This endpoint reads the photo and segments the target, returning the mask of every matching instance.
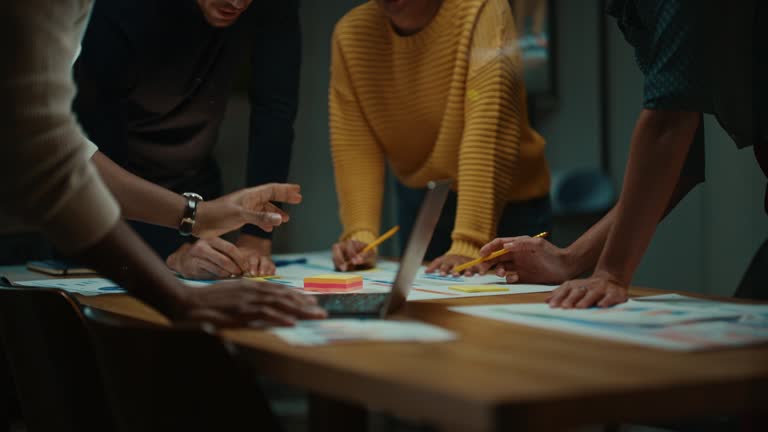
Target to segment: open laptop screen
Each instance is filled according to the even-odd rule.
[[[438,221],[453,180],[430,181],[427,187],[427,192],[423,201],[400,263],[397,275],[387,302],[381,311],[381,316],[385,316],[398,310],[405,302],[411,286],[420,267]]]

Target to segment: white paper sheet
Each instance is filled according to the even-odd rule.
[[[601,313],[597,308],[580,311],[554,309],[542,304],[469,306],[454,307],[451,310],[479,317],[576,334],[589,337],[595,337],[671,350],[690,351],[768,343],[768,319],[754,313],[754,309],[722,302],[714,302],[673,295],[665,295],[654,298],[647,297],[631,301],[630,308],[640,304],[644,309],[631,310],[616,308],[610,313]],[[722,309],[715,308],[711,303],[723,303]],[[680,315],[667,313],[687,309]],[[680,306],[688,303],[696,305],[690,306]],[[647,312],[654,309],[658,314]],[[540,314],[545,307],[548,311]]]
[[[460,298],[544,292],[551,292],[557,286],[516,284],[512,285],[506,284],[505,279],[492,275],[465,277],[442,276],[438,274],[427,274],[423,266],[417,274],[408,297],[409,301]],[[313,276],[322,273],[335,273],[333,266],[330,252],[316,252],[304,255],[307,263],[284,266],[277,269],[278,278],[269,279],[269,281],[299,288],[303,287],[303,278]],[[355,292],[388,292],[395,278],[398,268],[398,264],[390,261],[379,261],[375,269],[354,271],[364,277],[364,290]],[[450,290],[450,286],[466,286],[469,285],[504,285],[509,291],[467,293]],[[295,259],[299,255],[291,255],[290,258]],[[277,255],[276,260],[283,257]]]
[[[124,289],[116,285],[113,281],[103,278],[87,278],[57,279],[54,278],[50,279],[13,282],[15,286],[50,288],[56,288],[64,290],[68,292],[89,296],[125,293]],[[208,282],[181,280],[186,285],[191,287],[208,286]]]
[[[742,314],[737,311],[733,311],[713,309],[689,308],[668,305],[661,303],[642,303],[634,300],[608,308],[570,309],[552,308],[544,303],[504,305],[506,312],[530,316],[567,320],[580,320],[598,323],[607,323],[621,325],[648,325],[652,326],[676,324],[705,320],[724,319],[738,319]]]
[[[456,335],[449,331],[428,324],[411,321],[399,321],[364,319],[329,319],[317,321],[300,321],[293,327],[274,328],[270,331],[288,343],[295,345],[311,346],[345,342],[443,342],[456,339]]]
[[[515,284],[509,286],[504,279],[494,275],[462,277],[441,276],[437,274],[427,274],[423,266],[417,274],[408,297],[408,301],[462,298],[544,292],[552,291],[556,286]],[[274,261],[303,261],[299,263],[277,267],[277,277],[265,279],[267,281],[299,289],[303,288],[304,278],[327,273],[335,273],[330,252],[314,252],[306,254],[274,255]],[[33,281],[16,282],[20,285],[59,288],[84,295],[95,295],[126,292],[107,279],[99,278],[81,279],[49,279]],[[353,293],[384,293],[390,290],[398,269],[398,264],[390,261],[379,261],[375,269],[354,271],[364,277],[364,288]],[[469,285],[503,285],[509,291],[487,292],[460,292],[449,289],[453,286],[466,286]],[[210,280],[198,280],[180,279],[185,284],[192,287],[205,286],[220,281]],[[311,295],[323,295],[323,293],[304,292]]]
[[[735,312],[739,313],[742,317],[742,321],[763,320],[768,321],[768,304],[748,304],[718,301],[704,299],[680,295],[681,294],[665,294],[635,298],[634,301],[640,304],[660,304],[669,306],[700,309],[705,310],[715,310]]]
[[[49,279],[15,282],[15,285],[27,287],[56,288],[71,292],[89,296],[98,295],[120,293],[126,292],[109,279],[99,278],[78,278],[76,279]]]

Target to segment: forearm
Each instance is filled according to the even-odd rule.
[[[616,219],[617,212],[617,208],[615,205],[611,210],[585,233],[565,249],[566,258],[569,264],[568,274],[570,278],[575,278],[594,269],[600,257],[602,251],[605,246],[608,235]],[[677,184],[662,219],[700,182],[696,179],[682,178]]]
[[[101,240],[77,255],[78,260],[96,269],[99,273],[112,280],[136,297],[154,307],[167,316],[172,319],[181,317],[183,308],[187,299],[184,292],[185,288],[171,273],[157,255],[123,222],[119,221]]]
[[[385,159],[382,152],[362,128],[356,125],[354,121],[339,114],[332,108],[331,133],[333,162],[336,188],[339,205],[339,212],[343,228],[342,239],[354,239],[364,242],[372,241],[379,230],[381,218],[382,198],[384,191],[385,167]]]
[[[186,203],[186,199],[180,195],[143,179],[125,170],[99,151],[91,159],[97,167],[103,179],[121,206],[123,218],[171,228],[178,228]]]
[[[606,242],[608,234],[614,223],[615,222],[617,210],[615,205],[610,211],[586,232],[570,245],[566,249],[566,261],[568,264],[568,277],[572,279],[577,277],[594,269]]]
[[[651,240],[658,222],[662,218],[672,199],[680,177],[681,170],[700,120],[698,113],[680,112],[662,112],[645,110],[641,115],[633,135],[630,156],[625,176],[621,197],[616,207],[614,220],[596,268],[596,273],[608,273],[619,282],[626,285],[630,283],[632,276]]]
[[[516,156],[519,152],[520,141],[501,139],[487,139],[486,132],[502,130],[500,134],[504,136],[515,136],[503,133],[517,129],[517,119],[502,119],[500,116],[486,115],[487,120],[474,118],[468,123],[460,151],[457,181],[459,186],[456,211],[456,217],[452,237],[453,242],[447,254],[476,258],[479,254],[479,249],[493,238],[497,230],[497,216],[505,203],[510,191],[513,187],[514,172],[519,161]],[[508,124],[502,128],[503,120]]]
[[[343,228],[342,239],[353,239],[368,243],[374,240],[379,230],[381,218],[382,200],[384,189],[384,161],[379,152],[373,151],[367,154],[354,148],[354,137],[343,137],[336,136],[332,148],[337,195],[339,203],[339,212]]]
[[[520,164],[528,161],[520,155],[535,144],[522,128],[524,104],[523,82],[513,72],[517,68],[511,59],[500,57],[487,64],[470,68],[468,83],[468,88],[477,89],[467,95],[463,135],[459,151],[457,181],[459,187],[457,205],[455,227],[452,234],[453,244],[447,254],[476,258],[480,248],[496,235],[498,216],[516,188],[520,188]]]

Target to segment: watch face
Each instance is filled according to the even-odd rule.
[[[204,198],[200,195],[196,193],[190,192],[186,192],[181,195],[189,199],[193,199],[195,200],[202,201],[203,199]]]

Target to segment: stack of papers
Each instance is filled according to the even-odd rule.
[[[747,305],[698,299],[674,294],[635,298],[626,303],[609,308],[571,309],[553,309],[545,304],[522,304],[455,307],[451,310],[475,316],[531,326],[665,349],[688,351],[768,343],[768,305]]]
[[[300,321],[293,327],[276,328],[269,330],[288,343],[295,345],[311,346],[345,342],[442,342],[454,340],[456,336],[451,332],[432,325],[410,321],[403,321],[368,319],[329,319],[316,321]]]

